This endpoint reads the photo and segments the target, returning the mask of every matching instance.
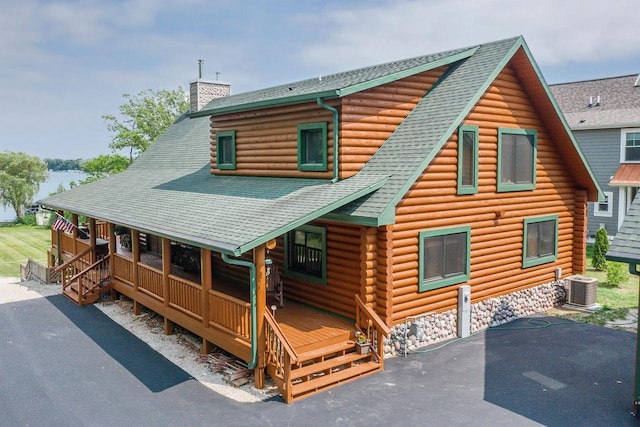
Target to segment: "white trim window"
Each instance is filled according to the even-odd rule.
[[[608,192],[603,192],[604,196],[604,200],[602,201],[594,202],[594,216],[599,217],[613,217],[613,205],[614,201],[613,196],[613,192]]]
[[[621,129],[621,144],[620,159],[621,163],[640,163],[640,128]]]

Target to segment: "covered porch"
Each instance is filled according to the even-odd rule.
[[[252,304],[249,268],[236,266],[235,273],[225,277],[220,271],[223,260],[221,255],[205,248],[198,248],[198,271],[187,271],[180,265],[173,263],[171,253],[180,242],[164,238],[159,239],[160,253],[147,252],[141,248],[141,232],[131,229],[131,250],[123,248],[114,232],[115,226],[107,222],[89,219],[89,235],[82,238],[75,228],[72,233],[52,232],[52,247],[49,260],[56,265],[55,254],[62,253],[62,261],[71,262],[71,271],[67,277],[88,269],[101,257],[107,260],[112,295],[119,293],[133,300],[135,314],[140,314],[142,305],[164,317],[164,333],[171,334],[175,323],[202,337],[202,353],[210,353],[212,343],[255,366],[256,386],[262,387],[266,371],[273,378],[288,402],[363,375],[383,369],[382,345],[377,345],[375,351],[363,355],[355,353],[354,339],[356,330],[365,332],[372,342],[381,343],[385,327],[357,296],[353,304],[361,303],[362,307],[355,319],[346,318],[288,299],[283,308],[267,297],[265,257],[267,244],[261,245],[253,250],[253,256],[240,258],[256,266],[253,308]],[[96,251],[102,240],[107,252],[99,255]],[[239,275],[240,270],[245,270],[245,276]]]

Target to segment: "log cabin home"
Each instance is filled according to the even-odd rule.
[[[561,277],[585,272],[586,202],[598,200],[600,190],[522,37],[518,37],[334,74],[255,91],[212,99],[199,110],[199,92],[216,92],[201,81],[192,82],[192,109],[177,121],[123,173],[49,197],[40,203],[71,215],[76,226],[80,215],[87,217],[88,233],[53,231],[49,262],[63,272],[63,293],[80,306],[98,300],[101,288],[132,299],[135,313],[143,306],[164,316],[166,334],[176,323],[203,338],[202,352],[208,353],[212,343],[246,361],[255,372],[256,386],[261,387],[268,372],[287,403],[384,368],[384,357],[544,309],[538,297],[557,298]],[[356,335],[373,345],[371,351],[355,352]]]

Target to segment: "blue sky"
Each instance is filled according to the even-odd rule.
[[[189,82],[197,77],[197,59],[204,59],[204,78],[215,79],[218,70],[222,81],[232,84],[232,94],[339,71],[516,36],[523,34],[548,83],[554,83],[640,73],[640,32],[637,25],[637,0],[596,1],[592,0],[325,0],[321,1],[217,0],[74,0],[3,0],[0,15],[0,150],[21,151],[44,158],[88,158],[108,153],[111,136],[101,115],[117,113],[124,93],[134,94],[144,90],[187,88]]]

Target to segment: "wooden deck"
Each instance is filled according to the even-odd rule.
[[[285,307],[276,309],[275,317],[283,332],[298,354],[354,339],[354,321],[293,301],[287,300]],[[214,280],[213,289],[249,303],[249,287],[226,281]],[[160,256],[148,253],[140,253],[140,259],[141,263],[160,270],[162,269],[162,260]],[[172,274],[199,283],[201,279],[194,274],[185,273],[180,267],[172,266]],[[122,251],[119,247],[118,254],[131,258],[131,251]],[[268,300],[267,308],[271,307]]]
[[[275,318],[284,334],[298,354],[318,349],[330,345],[352,340],[354,336],[354,322],[347,319],[330,314],[306,305],[287,300],[285,307],[276,310]]]

